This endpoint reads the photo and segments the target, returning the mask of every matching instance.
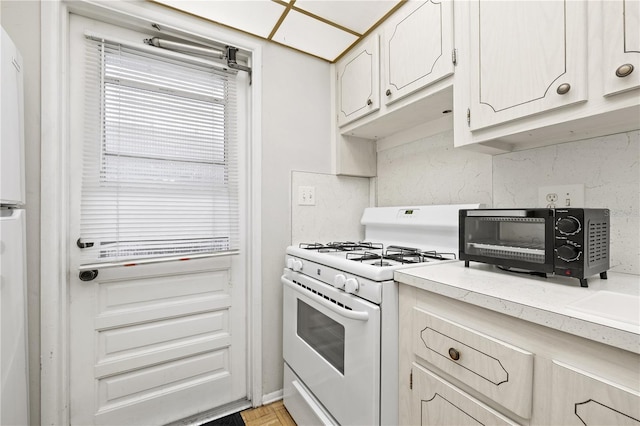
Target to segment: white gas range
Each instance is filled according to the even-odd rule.
[[[297,424],[396,425],[398,421],[398,314],[397,285],[393,280],[393,271],[403,268],[454,261],[458,252],[458,213],[460,209],[480,208],[480,204],[366,208],[360,221],[365,227],[365,242],[303,243],[286,249],[286,266],[281,280],[284,286],[283,309],[284,403]]]

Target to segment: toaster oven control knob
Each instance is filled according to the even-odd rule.
[[[334,276],[333,284],[336,288],[340,289],[344,288],[346,280],[347,280],[346,276],[343,274],[338,274]]]
[[[346,280],[345,285],[345,291],[348,293],[352,294],[358,291],[359,289],[359,284],[356,278],[350,278]]]
[[[561,234],[568,235],[573,235],[579,232],[581,229],[580,223],[578,219],[572,216],[567,216],[569,217],[562,218],[557,221],[557,228]]]
[[[578,247],[571,245],[566,244],[556,248],[556,252],[559,258],[567,262],[576,261],[580,256],[581,252]]]

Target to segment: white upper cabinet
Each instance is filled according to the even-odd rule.
[[[452,59],[453,49],[453,11],[452,2],[447,0],[437,1],[431,1],[409,3],[390,18],[384,27],[382,51],[384,56],[383,61],[383,69],[384,81],[382,89],[384,102],[387,105],[432,83],[453,74],[454,66]]]
[[[456,46],[459,52],[454,87],[454,144],[493,154],[585,139],[638,129],[640,113],[640,0],[621,0],[581,1],[565,0],[533,1],[527,0],[515,1],[477,0],[472,2],[458,2],[454,4]]]
[[[337,105],[338,125],[342,126],[366,115],[378,110],[380,106],[379,87],[380,83],[379,74],[379,38],[375,35],[354,49],[337,64],[337,90],[338,100]]]
[[[640,0],[619,0],[615,1],[605,0],[602,4],[603,33],[602,38],[603,60],[602,64],[603,68],[604,88],[605,96],[614,94],[640,87]]]
[[[508,1],[480,0],[470,3],[470,129],[475,130],[585,101],[587,97],[587,45],[586,2],[568,1]]]

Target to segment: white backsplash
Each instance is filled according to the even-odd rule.
[[[422,139],[390,149],[378,152],[377,167],[377,206],[480,203],[490,206],[492,202],[491,187],[492,183],[492,156],[463,150],[453,150],[453,131],[447,131],[442,133]]]
[[[304,242],[309,243],[351,240],[360,242],[364,237],[364,230],[360,223],[360,219],[364,210],[370,203],[368,178],[338,176],[326,174],[293,171],[291,178],[291,211],[292,231],[291,240],[294,245]],[[315,188],[316,206],[298,205],[298,190],[299,186],[310,186]]]
[[[453,133],[449,131],[386,150],[378,152],[377,206],[424,204],[481,203],[495,207],[537,207],[538,186],[573,184],[585,184],[585,207],[608,207],[611,211],[611,271],[640,274],[640,130],[625,133],[493,156],[453,148]]]

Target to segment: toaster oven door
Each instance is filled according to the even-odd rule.
[[[460,216],[460,260],[473,261],[499,265],[504,267],[549,273],[553,272],[554,228],[554,211],[550,209],[484,209],[480,210],[462,210]]]

